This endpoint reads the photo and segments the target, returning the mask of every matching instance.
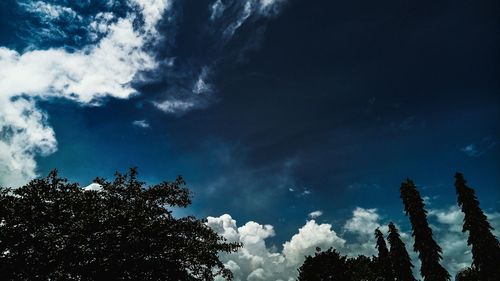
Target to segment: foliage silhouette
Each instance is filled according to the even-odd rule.
[[[480,280],[480,278],[478,270],[474,267],[468,267],[458,272],[455,278],[455,281],[476,281]]]
[[[432,236],[432,230],[429,226],[427,220],[427,213],[424,208],[425,206],[419,192],[413,182],[409,178],[407,181],[403,182],[400,189],[406,215],[409,216],[412,227],[414,239],[414,251],[419,252],[419,258],[422,263],[420,271],[425,281],[445,281],[450,280],[450,275],[439,263],[442,257],[441,254],[442,251],[440,246],[435,241]]]
[[[18,189],[0,188],[0,275],[2,280],[212,280],[219,275],[231,280],[231,273],[218,258],[217,253],[236,251],[240,245],[235,243],[228,243],[205,225],[204,221],[192,217],[174,218],[171,207],[185,207],[191,204],[190,195],[181,176],[173,182],[165,182],[146,188],[143,182],[138,181],[136,169],[130,169],[129,173],[115,175],[115,179],[109,182],[101,178],[95,180],[103,189],[95,191],[86,191],[76,184],[60,178],[54,169],[46,178],[37,179]]]
[[[375,269],[376,258],[372,259],[363,255],[359,255],[359,256],[355,258],[351,258],[347,259],[347,264],[352,281],[357,281],[376,280],[378,275]]]
[[[378,250],[378,257],[375,265],[377,270],[378,276],[382,278],[384,281],[392,281],[394,280],[392,267],[390,259],[389,254],[384,237],[381,231],[377,228],[374,233],[376,240],[376,247]]]
[[[369,258],[364,256],[349,258],[340,255],[336,250],[330,249],[325,252],[317,252],[314,257],[308,256],[299,270],[299,281],[333,280],[366,281],[391,280],[398,281],[416,281],[412,271],[413,267],[410,257],[395,225],[391,221],[387,239],[390,245],[389,252],[382,233],[378,228],[375,230],[376,246],[378,250],[378,257]],[[468,244],[472,247],[473,261],[472,266],[461,271],[455,276],[455,281],[500,281],[500,244],[492,232],[492,228],[480,207],[473,189],[467,186],[462,174],[457,172],[455,185],[458,198],[458,203],[465,215],[463,230],[469,232]],[[419,253],[419,257],[422,263],[421,268],[421,274],[425,281],[445,281],[450,280],[450,275],[440,264],[442,250],[432,237],[432,231],[427,221],[427,213],[422,199],[414,183],[409,179],[403,182],[400,189],[405,211],[409,217],[415,241],[414,250]]]
[[[410,258],[405,246],[404,242],[400,238],[399,232],[395,225],[391,222],[389,225],[389,233],[387,238],[390,245],[390,257],[393,270],[396,281],[416,281],[413,275],[412,271],[413,265]]]
[[[472,247],[473,264],[479,275],[481,281],[487,281],[500,280],[500,246],[498,241],[491,231],[493,229],[489,223],[485,215],[479,206],[479,202],[476,197],[475,192],[472,188],[468,187],[466,181],[460,172],[455,175],[456,180],[455,183],[458,204],[461,208],[464,215],[463,233],[468,231],[469,235],[468,240],[468,245]]]
[[[335,250],[331,248],[321,252],[316,252],[314,256],[307,256],[303,264],[298,270],[299,272],[298,281],[322,281],[326,280],[343,281],[353,281],[347,263],[347,258],[341,255]]]

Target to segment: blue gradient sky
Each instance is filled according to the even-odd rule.
[[[399,184],[409,176],[415,181],[435,212],[446,210],[456,202],[453,180],[455,171],[461,171],[476,190],[483,209],[492,214],[500,212],[500,51],[499,21],[500,4],[496,1],[386,1],[269,1],[271,6],[255,6],[266,1],[218,1],[226,8],[217,12],[216,1],[176,0],[156,24],[156,40],[146,36],[142,47],[157,64],[153,69],[138,69],[128,84],[136,92],[118,100],[114,94],[98,99],[99,103],[73,101],[65,95],[57,96],[28,95],[47,119],[43,122],[55,132],[57,150],[43,156],[35,150],[29,152],[37,164],[36,173],[42,176],[55,167],[67,178],[87,186],[96,176],[111,178],[114,172],[137,166],[142,178],[150,184],[183,175],[194,195],[194,204],[186,212],[202,217],[229,214],[240,223],[251,221],[273,225],[276,233],[267,243],[278,248],[303,226],[309,212],[321,210],[324,214],[315,221],[330,224],[336,231],[350,237],[344,225],[353,215],[354,208],[377,209],[381,224],[393,219],[406,232],[409,228],[399,196]],[[35,50],[58,49],[73,53],[99,43],[100,37],[93,38],[88,26],[98,12],[108,12],[119,18],[131,13],[128,1],[117,1],[112,7],[104,1],[90,0],[81,4],[52,0],[44,3],[71,8],[81,19],[64,12],[47,19],[41,14],[45,10],[30,10],[36,1],[9,1],[0,2],[0,45],[21,54]],[[178,101],[174,107],[160,107],[163,101]],[[245,3],[254,3],[252,12],[245,14]],[[500,225],[500,216],[493,216],[494,224]],[[139,17],[133,22],[139,26],[145,22]],[[0,124],[3,133],[10,124]]]

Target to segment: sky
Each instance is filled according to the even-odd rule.
[[[452,273],[470,264],[470,253],[461,230],[462,215],[456,205],[453,174],[460,170],[476,191],[482,207],[500,235],[500,55],[500,3],[496,1],[433,1],[229,0],[44,0],[5,0],[0,2],[0,186],[19,186],[57,167],[61,175],[86,187],[96,177],[112,178],[115,172],[138,166],[140,177],[150,185],[182,175],[193,194],[193,205],[177,214],[208,218],[208,224],[222,235],[246,245],[240,252],[221,257],[239,280],[287,280],[294,277],[305,255],[314,253],[315,246],[333,247],[350,256],[375,254],[373,230],[393,221],[399,226],[418,270],[418,260],[412,250],[411,230],[399,196],[400,183],[407,178],[414,180],[425,200],[434,234],[444,253],[443,265]]]

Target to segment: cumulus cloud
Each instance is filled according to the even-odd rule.
[[[329,223],[319,224],[313,219],[309,220],[287,241],[282,246],[282,250],[278,251],[276,247],[267,245],[265,240],[275,235],[275,228],[270,225],[264,225],[251,221],[240,227],[237,226],[237,222],[228,214],[217,217],[208,217],[207,225],[231,242],[241,242],[245,245],[236,253],[222,255],[221,259],[225,264],[235,275],[235,280],[295,280],[297,269],[303,262],[305,256],[314,254],[316,247],[325,250],[332,246],[343,254],[353,257],[360,255],[371,256],[377,254],[373,232],[377,227],[387,236],[389,221],[385,221],[376,209],[371,209],[356,207],[342,227],[342,235],[338,235]],[[467,234],[461,231],[463,215],[458,207],[452,206],[442,209],[429,209],[429,221],[434,224],[434,238],[443,249],[443,258],[442,263],[452,276],[465,267],[470,266],[472,259],[469,246],[467,244]],[[409,232],[397,225],[400,230],[401,238],[405,244],[414,265],[414,274],[418,280],[420,263],[416,253],[412,250],[414,241]],[[500,213],[486,213],[490,222],[495,229],[494,234],[498,237],[500,233]]]
[[[464,215],[457,206],[450,206],[449,208],[443,209],[431,209],[428,213],[430,219],[434,219],[438,222],[438,227],[434,229],[434,236],[437,242],[441,246],[443,253],[443,265],[453,276],[462,269],[471,265],[472,259],[470,249],[467,244],[467,234],[462,232],[462,228]]]
[[[300,266],[304,260],[304,256],[309,255],[315,252],[316,247],[325,248],[333,247],[336,248],[343,248],[346,241],[343,239],[337,236],[336,232],[332,229],[332,225],[328,224],[317,224],[315,220],[310,220],[301,228],[300,228],[298,233],[292,236],[291,240],[284,243],[283,246],[283,254],[285,255],[288,266]]]
[[[84,46],[82,49],[70,52],[60,48],[53,48],[20,52],[4,47],[0,48],[0,105],[0,185],[19,185],[36,176],[36,167],[35,156],[40,155],[47,155],[56,151],[57,143],[54,132],[48,123],[46,114],[35,105],[38,99],[62,98],[74,101],[84,105],[101,105],[103,97],[127,98],[136,93],[131,84],[138,72],[155,68],[156,64],[154,59],[143,47],[156,32],[155,26],[169,5],[167,0],[130,0],[126,2],[132,7],[138,7],[124,17],[111,21],[104,21],[110,17],[101,17],[100,24],[107,24],[105,28],[96,23],[95,27],[107,34],[95,44]],[[63,7],[51,5],[38,1],[28,5],[27,8],[42,7],[38,12],[46,16],[54,17],[75,11]],[[134,21],[139,15],[145,19],[143,26],[137,27]]]
[[[207,225],[223,236],[229,241],[236,242],[242,242],[243,246],[238,252],[229,254],[222,255],[221,259],[228,268],[232,270],[236,280],[294,280],[296,276],[296,270],[303,261],[305,256],[313,254],[317,246],[326,248],[331,247],[342,247],[345,241],[337,236],[329,224],[318,224],[313,220],[308,221],[291,239],[283,244],[283,250],[280,252],[275,251],[274,248],[267,245],[265,240],[276,235],[273,226],[269,225],[264,225],[251,221],[240,227],[238,227],[235,220],[229,215],[226,214],[219,217],[207,217]]]
[[[377,213],[377,209],[365,209],[358,206],[353,212],[352,218],[347,221],[344,226],[344,229],[349,232],[361,235],[362,236],[372,236],[374,230],[380,226],[379,220],[380,218],[379,214]]]

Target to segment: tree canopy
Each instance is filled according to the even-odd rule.
[[[479,206],[479,202],[476,197],[475,192],[472,188],[468,187],[466,181],[461,173],[455,174],[455,184],[457,196],[457,202],[464,214],[463,232],[469,232],[468,243],[471,248],[475,270],[479,271],[480,280],[487,281],[500,280],[500,246],[498,241],[491,231],[493,229],[489,223],[486,216]],[[466,270],[467,276],[472,275]]]
[[[440,263],[442,250],[433,238],[432,230],[429,225],[427,219],[427,212],[424,207],[426,207],[414,183],[409,179],[402,183],[400,189],[405,211],[409,217],[413,232],[412,234],[415,240],[413,249],[419,253],[419,257],[422,263],[421,268],[421,274],[425,281],[445,281],[450,280],[450,275]]]
[[[416,281],[413,275],[412,271],[413,265],[410,258],[405,246],[404,242],[401,240],[399,232],[395,225],[391,222],[389,225],[389,230],[388,241],[390,245],[390,257],[393,270],[396,281]]]
[[[394,279],[393,274],[392,267],[386,243],[382,232],[377,228],[374,233],[376,240],[376,247],[378,251],[378,256],[376,264],[378,273],[378,276],[382,277],[386,281],[393,281]]]
[[[17,189],[0,188],[0,275],[3,280],[212,280],[219,275],[231,280],[231,273],[218,258],[218,253],[236,251],[241,245],[227,242],[207,226],[204,221],[191,216],[179,218],[173,217],[172,207],[186,207],[191,204],[190,193],[181,177],[172,182],[164,182],[148,187],[137,179],[137,169],[132,169],[126,174],[117,173],[113,181],[98,178],[94,181],[101,187],[97,190],[85,190],[78,185],[59,177],[57,171],[53,171],[45,178],[35,180]]]
[[[347,258],[341,255],[334,249],[331,248],[321,252],[316,252],[314,256],[307,256],[303,264],[299,269],[298,281],[321,281],[325,280],[346,281],[352,281],[351,273],[347,264]]]

